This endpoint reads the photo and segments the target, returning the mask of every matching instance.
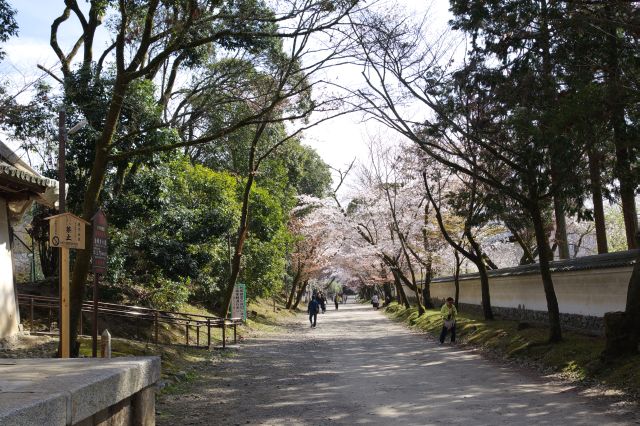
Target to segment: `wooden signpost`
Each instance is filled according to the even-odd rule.
[[[92,270],[94,278],[93,287],[93,315],[92,338],[92,353],[93,357],[97,357],[98,338],[98,292],[99,276],[106,274],[107,268],[108,244],[107,219],[105,215],[100,208],[92,218],[93,226],[93,236]]]
[[[48,218],[50,227],[49,243],[50,247],[60,247],[60,322],[59,326],[60,330],[60,338],[61,358],[70,358],[70,307],[69,276],[69,249],[85,249],[85,228],[88,222],[70,213],[62,213]]]

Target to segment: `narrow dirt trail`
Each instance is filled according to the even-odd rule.
[[[280,332],[244,343],[235,356],[206,370],[188,394],[167,397],[160,401],[157,408],[162,414],[158,419],[158,425],[232,425],[253,424],[276,425],[329,425],[334,424],[425,425],[454,424],[477,425],[619,425],[640,423],[637,413],[621,413],[611,409],[601,400],[580,395],[570,387],[551,383],[541,378],[488,361],[468,350],[450,346],[440,346],[388,319],[380,312],[373,311],[369,305],[348,304],[319,316],[317,329],[310,329],[306,316],[300,315],[298,321]]]

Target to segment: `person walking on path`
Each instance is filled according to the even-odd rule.
[[[317,321],[317,316],[320,309],[320,306],[316,298],[316,296],[313,296],[311,301],[309,302],[308,307],[309,320],[312,328],[317,326],[316,325]]]
[[[373,306],[376,310],[379,308],[379,296],[376,294],[374,294],[372,298],[371,302]]]
[[[445,304],[441,307],[441,314],[443,321],[443,327],[440,336],[440,344],[444,344],[445,339],[448,332],[451,332],[451,343],[455,343],[456,329],[455,331],[456,324],[457,310],[453,303],[453,297],[448,297]]]
[[[326,304],[327,300],[323,292],[320,292],[319,295],[319,302],[323,315],[326,311]]]
[[[336,294],[334,298],[335,307],[336,311],[337,309],[338,311],[339,303],[341,303],[341,298],[339,294]]]

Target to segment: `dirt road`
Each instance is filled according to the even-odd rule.
[[[311,329],[305,315],[284,331],[242,344],[236,356],[205,370],[203,378],[195,382],[190,393],[163,399],[158,405],[159,425],[240,425],[244,424],[291,425],[373,424],[380,425],[500,425],[507,424],[530,425],[616,425],[640,423],[637,413],[623,413],[598,398],[581,395],[569,386],[550,383],[548,380],[488,361],[470,351],[453,346],[441,346],[394,323],[367,305],[348,304],[319,316],[317,328]]]

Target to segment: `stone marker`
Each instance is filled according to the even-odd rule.
[[[111,358],[111,336],[107,329],[106,329],[102,332],[101,337],[101,357],[104,358]]]

